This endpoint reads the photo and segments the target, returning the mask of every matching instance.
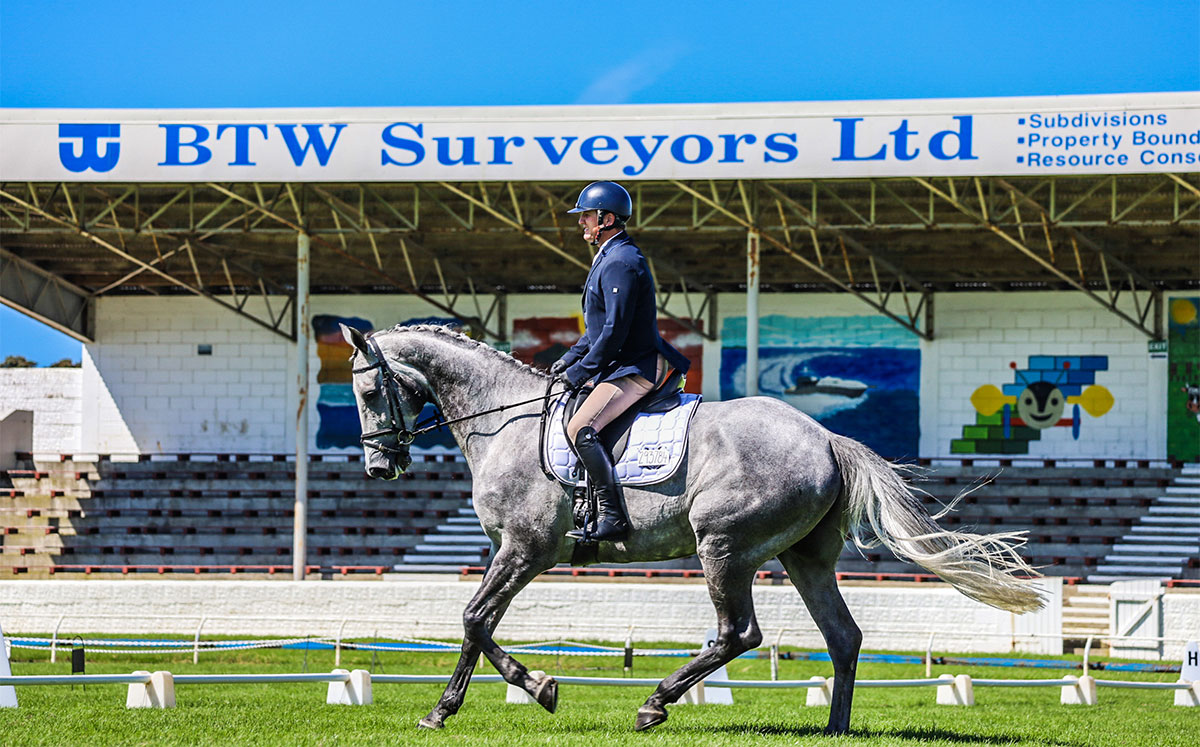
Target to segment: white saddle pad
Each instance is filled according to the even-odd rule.
[[[672,476],[683,461],[690,422],[701,399],[701,395],[682,393],[680,405],[665,413],[640,413],[635,419],[630,431],[627,447],[619,462],[614,465],[617,479],[620,484],[630,486],[652,485],[664,481]],[[542,447],[545,463],[555,477],[565,485],[584,486],[584,471],[568,442],[563,421],[566,405],[566,395],[553,402]]]

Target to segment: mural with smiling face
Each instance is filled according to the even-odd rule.
[[[1073,439],[1080,439],[1084,411],[1091,417],[1101,417],[1113,407],[1114,399],[1108,389],[1095,383],[1096,374],[1108,369],[1108,356],[1030,356],[1026,367],[1019,370],[1016,362],[1009,363],[1014,372],[1014,382],[1000,387],[990,384],[980,386],[972,395],[971,402],[976,412],[976,423],[963,426],[963,438],[951,440],[951,453],[962,454],[988,453],[1029,454],[1030,442],[1040,440],[1042,432],[1054,427],[1070,427]],[[1068,405],[1072,406],[1070,417],[1064,417]]]

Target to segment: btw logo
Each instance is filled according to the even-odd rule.
[[[61,164],[69,171],[77,173],[91,169],[97,172],[107,172],[114,168],[119,159],[120,143],[108,139],[120,138],[120,124],[58,124],[58,136],[63,141],[59,143],[59,156]],[[100,152],[101,139],[105,139],[103,153]]]

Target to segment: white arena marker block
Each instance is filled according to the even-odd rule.
[[[330,682],[327,691],[327,704],[338,705],[369,705],[373,703],[373,695],[370,672],[360,669],[349,671],[342,669],[336,669],[331,673],[347,675],[347,680]]]
[[[152,674],[143,670],[132,674],[149,676],[149,682],[128,685],[126,708],[130,709],[137,708],[156,708],[161,709],[174,708],[176,704],[174,685],[172,673],[165,671],[157,671]]]
[[[527,705],[537,705],[537,700],[523,689],[515,685],[508,684],[506,692],[506,703],[510,704]],[[530,676],[537,679],[545,676],[545,672],[540,670],[529,671]]]
[[[1200,706],[1200,646],[1196,640],[1191,640],[1185,646],[1179,682],[1189,682],[1193,685],[1190,690],[1174,690],[1174,705],[1195,707]]]
[[[0,676],[11,676],[11,670],[10,666],[8,644],[3,634],[2,628],[0,630]],[[7,686],[0,686],[0,707],[17,708],[18,704],[15,689],[12,685]]]
[[[834,683],[834,678],[826,678],[818,676],[812,676],[809,681],[821,681],[822,684],[818,687],[808,687],[806,695],[806,706],[831,706],[831,701],[832,691]]]
[[[969,675],[959,675],[955,676],[944,674],[938,678],[946,681],[946,684],[937,686],[937,704],[941,705],[964,706],[974,706],[975,702],[973,690],[973,683]]]
[[[1087,675],[1077,678],[1072,675],[1068,675],[1063,678],[1065,684],[1062,688],[1060,702],[1065,705],[1097,705],[1097,690],[1094,677]]]

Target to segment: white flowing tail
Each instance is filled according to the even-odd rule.
[[[847,515],[850,534],[860,548],[869,548],[880,542],[899,558],[913,562],[935,574],[967,596],[994,607],[1019,613],[1040,609],[1045,602],[1035,587],[1016,575],[1040,576],[1019,555],[1016,550],[1025,543],[1024,532],[981,534],[948,531],[939,527],[901,475],[905,468],[891,464],[857,441],[833,434],[831,440],[833,453],[840,469],[848,502]],[[877,541],[864,537],[864,530],[869,527]]]

